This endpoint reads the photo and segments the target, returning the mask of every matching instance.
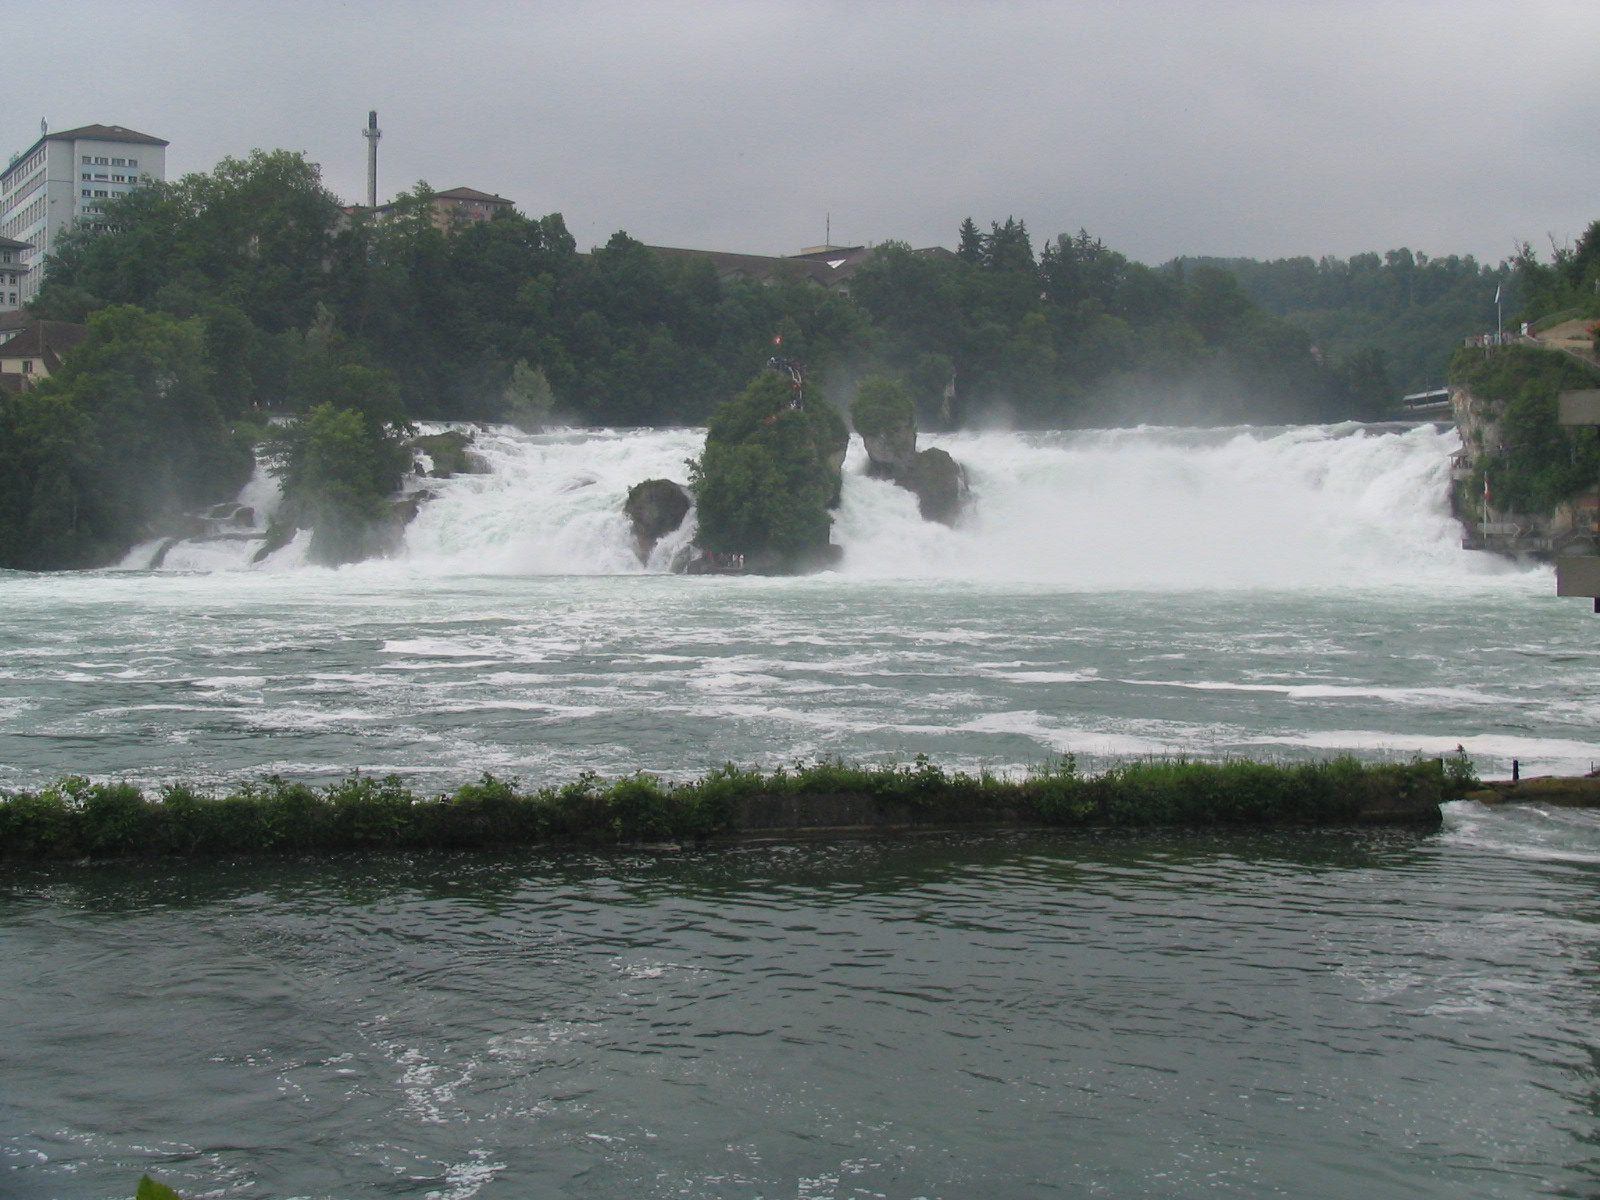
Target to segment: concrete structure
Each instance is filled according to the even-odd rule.
[[[489,221],[497,211],[513,209],[515,201],[467,187],[459,187],[433,194],[429,201],[432,223],[439,230],[448,233],[476,222]],[[347,206],[342,209],[347,222],[361,212],[379,221],[390,219],[395,215],[396,205],[392,203],[376,206]]]
[[[378,126],[376,110],[371,110],[369,114],[368,126],[361,132],[368,143],[368,196],[367,205],[369,209],[377,209],[377,173],[378,143],[383,133]]]
[[[435,193],[432,198],[435,226],[447,230],[466,223],[490,220],[497,211],[513,209],[514,201],[466,187],[458,187],[443,192]]]
[[[21,306],[21,282],[30,270],[25,263],[26,255],[35,248],[29,243],[0,236],[0,312],[14,311]]]
[[[104,202],[146,182],[164,179],[166,141],[119,126],[92,125],[46,134],[15,158],[0,176],[0,237],[29,245],[22,253],[17,292],[19,305],[32,301],[42,281],[44,260],[53,250],[61,233],[78,220],[93,220],[101,213]]]

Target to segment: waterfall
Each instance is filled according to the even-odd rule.
[[[1461,531],[1448,509],[1449,456],[1459,445],[1455,432],[1435,428],[1348,425],[1202,430],[1165,428],[1032,434],[961,434],[936,440],[967,468],[972,494],[970,510],[954,529],[920,523],[908,496],[893,486],[860,477],[847,487],[834,538],[846,546],[845,570],[862,574],[946,578],[997,578],[1092,587],[1297,587],[1424,581],[1504,570],[1502,562],[1460,549]]]
[[[1338,425],[1210,430],[1165,428],[1041,433],[987,432],[922,437],[921,444],[944,447],[967,469],[972,502],[954,528],[922,521],[911,493],[865,475],[866,456],[857,438],[852,445],[832,538],[845,548],[840,574],[865,577],[1036,582],[1087,588],[1323,587],[1468,579],[1509,569],[1497,559],[1464,551],[1447,503],[1449,456],[1459,445],[1456,433],[1434,427]],[[569,430],[530,436],[502,427],[475,432],[474,450],[490,466],[488,473],[414,481],[429,497],[406,532],[401,557],[409,570],[430,574],[602,575],[662,571],[692,535],[692,526],[665,540],[647,564],[639,563],[622,506],[629,487],[648,478],[687,479],[687,462],[702,448],[702,430]],[[258,477],[239,500],[257,511],[257,539],[168,544],[159,564],[170,571],[251,568],[275,488],[271,478]],[[304,550],[297,540],[254,567],[267,570],[300,569]],[[161,548],[155,542],[136,549],[122,565],[146,569]]]

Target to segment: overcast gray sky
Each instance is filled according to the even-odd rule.
[[[439,189],[464,185],[510,197],[530,216],[560,211],[583,249],[622,229],[649,243],[783,255],[822,241],[829,213],[834,243],[953,244],[960,220],[1025,219],[1036,242],[1083,227],[1131,257],[1154,264],[1176,255],[1342,255],[1400,247],[1498,262],[1526,239],[1548,254],[1550,236],[1570,243],[1600,214],[1600,1],[1360,0],[1025,2],[761,0],[529,0],[328,0],[86,0],[50,7],[0,0],[12,38],[3,122],[8,155],[33,143],[42,117],[54,128],[115,123],[168,139],[168,175],[200,171],[257,147],[301,150],[321,165],[328,188],[351,202],[365,196],[365,114],[379,110],[381,198],[423,179]]]

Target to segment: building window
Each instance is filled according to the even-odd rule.
[[[82,155],[82,163],[85,165],[92,165],[92,160],[91,156],[87,155]]]
[[[33,374],[33,360],[23,360],[22,365],[22,374]]]
[[[107,157],[97,156],[94,160],[95,165],[109,165]]]
[[[108,198],[110,194],[108,190],[97,190],[93,193],[95,198]]]
[[[126,161],[122,158],[113,158],[110,165],[117,166],[124,166]]]
[[[138,165],[138,160],[129,158],[125,165],[131,168],[136,168]]]
[[[81,190],[81,196],[86,198],[92,196],[92,190],[86,188]]]

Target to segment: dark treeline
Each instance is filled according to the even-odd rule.
[[[1529,243],[1522,243],[1513,262],[1528,317],[1545,318],[1559,316],[1577,318],[1600,318],[1600,219],[1590,224],[1575,246],[1552,245],[1551,261],[1547,264],[1540,261]]]
[[[583,255],[557,214],[534,219],[512,211],[454,229],[438,228],[425,184],[400,198],[383,219],[347,215],[300,155],[261,152],[208,173],[155,185],[108,204],[103,224],[70,234],[54,258],[37,314],[75,322],[108,305],[126,304],[203,323],[213,393],[224,416],[256,409],[305,409],[319,400],[298,368],[308,351],[390,372],[404,410],[413,417],[491,419],[518,415],[519,398],[581,423],[623,425],[698,423],[749,380],[781,334],[786,352],[841,389],[869,370],[902,376],[933,419],[951,394],[950,423],[1000,409],[1028,425],[1058,426],[1138,420],[1300,420],[1374,414],[1391,398],[1366,375],[1320,363],[1304,333],[1263,313],[1224,270],[1157,270],[1131,262],[1085,232],[1060,236],[1036,253],[1023,221],[962,226],[955,255],[886,242],[856,275],[847,296],[801,278],[720,280],[709,259],[660,257],[624,233]],[[530,375],[520,397],[513,376],[519,362]]]
[[[1211,266],[1230,272],[1253,301],[1268,313],[1306,331],[1317,345],[1335,360],[1383,367],[1398,391],[1408,394],[1441,386],[1447,362],[1468,336],[1495,330],[1497,320],[1521,318],[1524,273],[1507,264],[1482,266],[1471,255],[1434,258],[1402,248],[1381,254],[1367,252],[1347,259],[1299,257],[1267,261],[1240,258],[1178,259],[1174,266]],[[1500,289],[1500,312],[1494,299]]]
[[[1058,236],[1035,255],[1025,223],[1009,218],[984,233],[969,219],[962,224],[956,255],[916,252],[902,243],[885,243],[854,278],[851,296],[870,321],[875,369],[903,379],[930,423],[1005,420],[1033,428],[1156,423],[1296,422],[1378,417],[1387,414],[1397,396],[1379,364],[1354,356],[1343,362],[1318,354],[1305,332],[1264,312],[1226,271],[1213,267],[1157,270],[1129,260],[1086,232]]]

